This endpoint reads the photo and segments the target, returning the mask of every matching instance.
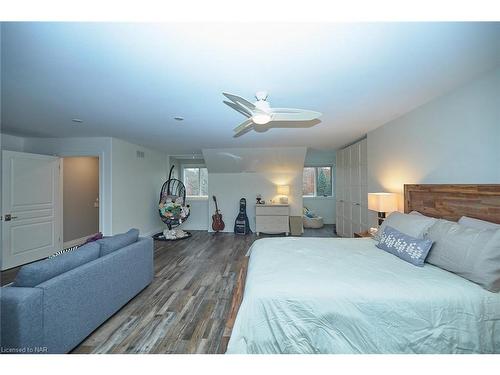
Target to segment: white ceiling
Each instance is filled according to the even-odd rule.
[[[106,23],[3,23],[2,28],[2,122],[3,132],[27,136],[113,136],[176,154],[200,153],[201,149],[247,147],[306,146],[318,149],[335,149],[360,137],[367,132],[466,82],[500,64],[500,23],[256,24],[128,24]],[[268,90],[271,106],[304,108],[323,112],[322,122],[309,128],[273,128],[263,133],[251,132],[237,139],[232,138],[232,129],[245,119],[222,103],[224,90],[250,99],[257,90]],[[186,117],[184,122],[173,121],[174,115]],[[71,118],[82,118],[83,124],[72,123]]]

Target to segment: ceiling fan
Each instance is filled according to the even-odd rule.
[[[238,137],[253,129],[257,129],[273,121],[299,122],[315,120],[321,116],[320,112],[308,110],[289,108],[271,108],[269,102],[267,101],[268,93],[264,91],[260,91],[255,94],[257,101],[253,103],[239,96],[227,93],[222,93],[229,101],[224,100],[223,102],[230,107],[248,118],[248,119],[234,129],[234,137]]]

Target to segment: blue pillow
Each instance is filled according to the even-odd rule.
[[[127,246],[138,241],[139,231],[138,229],[130,229],[128,232],[97,240],[96,242],[100,244],[101,248],[100,257],[107,255],[117,250]]]
[[[427,239],[418,239],[405,234],[389,226],[386,226],[382,234],[380,235],[378,244],[376,246],[381,249],[390,253],[416,266],[422,267],[427,256],[432,246],[433,242]]]
[[[76,250],[59,255],[59,256],[46,259],[22,266],[17,274],[13,285],[17,287],[33,287],[61,274],[69,271],[98,258],[100,251],[100,246],[96,243],[92,243],[81,246]]]

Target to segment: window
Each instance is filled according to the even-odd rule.
[[[201,196],[205,197],[208,196],[208,172],[207,168],[199,167],[184,167],[183,170],[183,182],[186,188],[186,196]]]
[[[322,166],[320,167],[305,167],[303,171],[303,196],[307,196],[311,197],[318,196],[332,196],[332,166]]]

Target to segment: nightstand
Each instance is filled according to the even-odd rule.
[[[362,231],[364,232],[355,232],[354,235],[355,238],[373,238],[373,235],[371,234],[367,231]]]

